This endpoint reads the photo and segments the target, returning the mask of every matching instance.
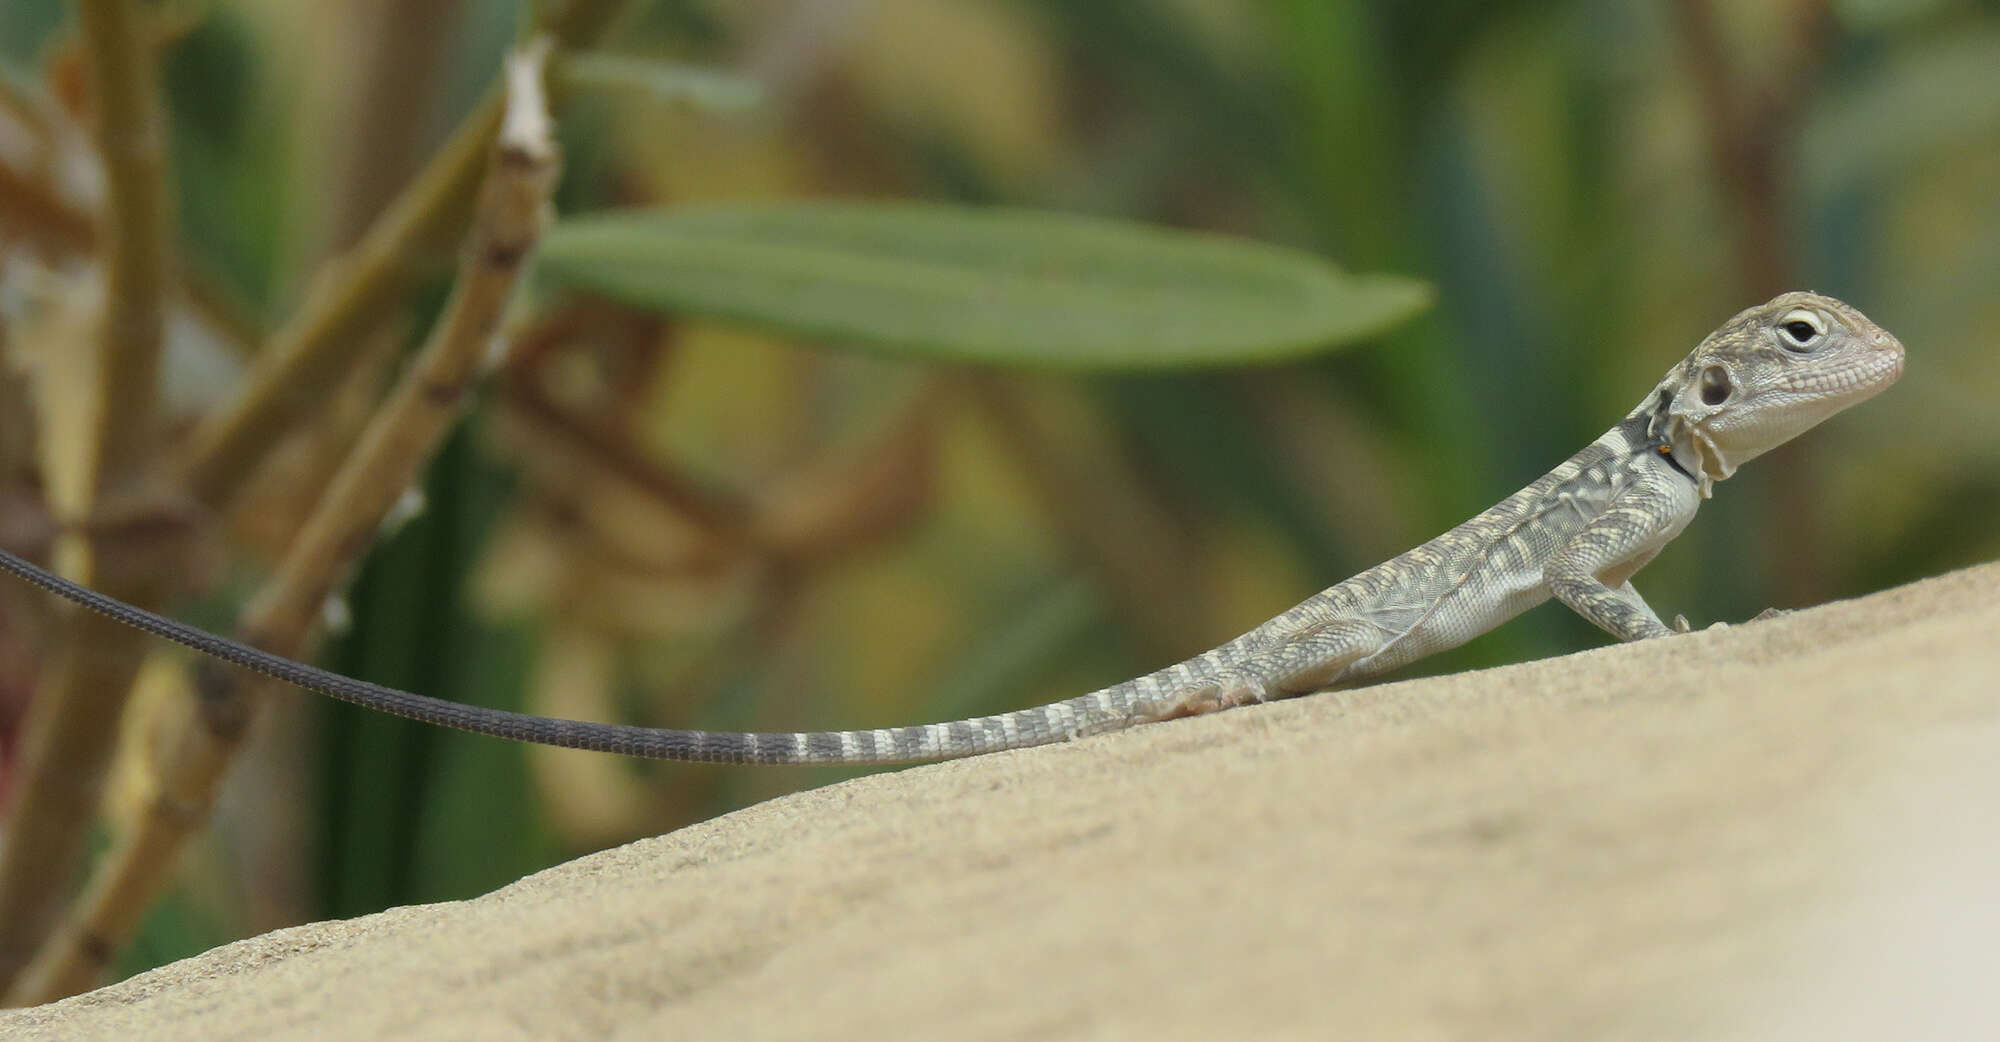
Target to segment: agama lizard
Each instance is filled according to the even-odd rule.
[[[1794,291],[1742,312],[1707,337],[1611,429],[1537,481],[1484,512],[1421,546],[1335,585],[1224,645],[1153,673],[1071,699],[1027,709],[953,722],[877,730],[769,734],[660,729],[555,719],[450,702],[361,681],[286,659],[115,600],[0,550],[0,569],[126,624],[318,693],[415,720],[513,740],[671,760],[774,764],[889,763],[952,758],[1050,743],[1157,721],[1355,684],[1482,634],[1551,596],[1622,641],[1688,632],[1684,618],[1666,626],[1631,585],[1630,578],[1689,523],[1702,499],[1746,462],[1891,385],[1904,370],[1904,346],[1853,308],[1830,297]]]

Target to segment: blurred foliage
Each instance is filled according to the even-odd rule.
[[[1399,273],[1434,285],[1437,307],[1365,346],[1277,369],[1173,375],[1020,378],[928,368],[698,321],[603,317],[543,280],[532,321],[585,316],[510,373],[432,470],[425,515],[379,546],[347,601],[355,621],[325,661],[356,675],[466,701],[660,725],[806,729],[911,723],[1038,703],[1111,683],[1221,640],[1501,499],[1604,429],[1703,334],[1764,294],[1746,274],[1743,201],[1764,207],[1789,282],[1842,296],[1903,337],[1912,360],[1902,385],[1730,483],[1638,582],[1661,611],[1706,621],[1879,588],[2000,554],[2000,442],[1992,420],[2000,352],[2000,8],[1967,0],[1714,4],[1715,54],[1689,45],[1682,0],[1403,3],[1393,0],[876,0],[872,3],[661,0],[623,27],[620,55],[724,69],[765,97],[748,113],[585,93],[563,106],[567,215],[630,206],[857,196],[1035,207],[1233,233],[1318,253],[1350,271]],[[137,951],[160,961],[269,918],[342,914],[479,893],[546,862],[668,828],[843,772],[626,764],[587,754],[533,750],[314,706],[309,750],[244,766],[236,786],[278,785],[260,771],[313,768],[295,834],[313,854],[310,895],[257,896],[273,877],[240,840],[269,822],[225,820]],[[268,317],[294,304],[320,251],[351,114],[335,87],[367,39],[338,31],[347,6],[217,2],[168,51],[175,187],[189,264]],[[450,20],[439,74],[395,113],[428,148],[468,109],[521,15],[517,5],[471,1],[424,6]],[[1736,99],[1795,98],[1752,136],[1778,176],[1761,204],[1717,158],[1708,77]],[[1603,637],[1559,608],[1545,608],[1424,668],[1460,669],[1593,646]],[[48,76],[63,18],[48,0],[0,5],[9,77]],[[748,555],[716,534],[749,517],[764,550]],[[1780,55],[1802,16],[1807,61]],[[245,535],[248,562],[271,551]]]

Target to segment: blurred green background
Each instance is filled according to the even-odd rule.
[[[1039,703],[1115,682],[1219,641],[1499,500],[1601,433],[1710,328],[1783,288],[1840,295],[1904,339],[1911,363],[1899,386],[1732,480],[1637,583],[1660,610],[1704,623],[1867,592],[2000,554],[2000,437],[1993,432],[2000,345],[2000,3],[1965,0],[1495,2],[1362,0],[717,0],[647,4],[612,37],[617,52],[708,66],[757,84],[763,102],[741,109],[588,93],[561,105],[564,214],[635,204],[830,196],[1006,203],[1228,232],[1316,251],[1351,269],[1427,279],[1437,304],[1393,333],[1304,364],[1192,374],[1102,377],[939,372],[706,323],[670,320],[642,330],[644,364],[621,370],[614,351],[571,368],[583,400],[612,388],[633,443],[709,487],[815,516],[815,481],[863,491],[882,516],[826,552],[742,566],[694,567],[646,498],[549,452],[492,394],[429,471],[426,512],[379,544],[347,600],[353,622],[322,656],[333,669],[462,701],[660,725],[800,729],[897,725]],[[834,771],[640,765],[441,732],[299,698],[274,716],[175,897],[157,909],[127,971],[285,922],[472,895],[555,861],[840,776]],[[198,3],[165,68],[179,224],[192,263],[268,323],[296,303],[317,260],[353,237],[479,96],[523,15],[517,4],[441,0],[321,4]],[[1605,638],[1559,607],[1546,607],[1424,669],[1466,669],[1591,647]],[[8,75],[54,79],[64,10],[48,0],[11,0],[0,12]],[[245,534],[237,580],[181,614],[223,620],[269,557]],[[180,410],[213,403],[183,350]]]

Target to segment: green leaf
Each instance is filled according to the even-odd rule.
[[[658,101],[689,104],[708,111],[737,111],[755,107],[763,101],[762,89],[754,81],[716,70],[656,60],[589,51],[562,59],[554,72],[562,87],[582,91],[617,91],[641,94]]]
[[[791,202],[612,213],[563,221],[549,231],[538,255],[543,277],[650,309],[724,318],[909,358],[1100,370],[1134,370],[1269,362],[1299,357],[1382,332],[1424,310],[1432,297],[1427,284],[1396,276],[1350,274],[1309,253],[1246,240],[1053,213],[904,203]]]

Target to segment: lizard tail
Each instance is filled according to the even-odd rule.
[[[615,729],[638,744],[592,747],[639,757],[699,762],[785,764],[891,764],[961,758],[991,752],[1044,745],[1128,728],[1176,715],[1174,693],[1227,658],[1229,646],[1175,666],[1081,696],[1026,709],[942,723],[873,730],[761,733],[662,730],[622,727]],[[579,724],[590,729],[608,726]]]
[[[786,733],[716,732],[654,728],[550,718],[448,701],[345,676],[289,659],[120,601],[48,571],[5,550],[0,550],[0,570],[123,624],[175,642],[206,655],[339,700],[426,723],[516,741],[658,759],[696,762],[787,764],[883,764],[954,758],[1003,749],[1029,747],[1132,726],[1148,719],[1134,710],[1143,681],[1128,682],[1072,699],[1008,713],[944,723],[880,730]],[[205,680],[197,690],[213,688]]]
[[[1146,721],[1130,711],[1130,700],[1119,685],[1084,696],[1017,711],[942,723],[869,730],[781,733],[712,732],[622,728],[637,744],[607,749],[642,757],[701,762],[783,764],[889,764],[959,758],[1008,749],[1026,748],[1129,727]]]

